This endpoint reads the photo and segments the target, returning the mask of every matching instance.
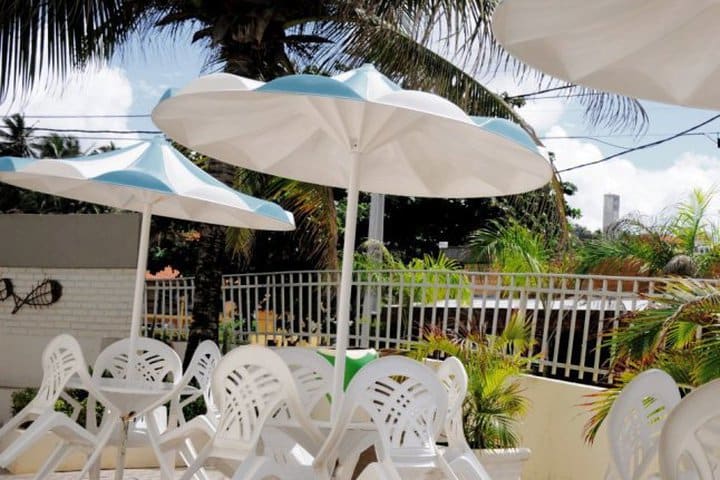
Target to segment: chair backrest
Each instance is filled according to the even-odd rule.
[[[710,430],[716,425],[707,425],[719,417],[718,400],[720,396],[720,378],[701,386],[686,396],[668,416],[660,436],[659,449],[660,473],[663,480],[676,480],[680,478],[694,478],[704,480],[712,480],[720,478],[717,465],[717,431]],[[705,434],[709,434],[711,444],[706,446],[701,442]]]
[[[289,368],[297,386],[301,401],[307,412],[312,412],[322,402],[329,402],[329,396],[332,392],[333,366],[324,358],[312,349],[299,347],[283,347],[275,350]]]
[[[362,367],[348,385],[339,416],[339,422],[348,424],[356,408],[362,408],[370,416],[378,431],[379,441],[378,460],[400,463],[424,462],[429,457],[438,457],[438,452],[435,442],[442,429],[448,409],[447,393],[435,373],[425,365],[404,357],[390,356],[375,360]]]
[[[44,349],[42,357],[43,377],[40,387],[36,395],[27,408],[34,413],[41,413],[49,408],[53,408],[56,401],[64,389],[69,379],[74,375],[79,374],[89,377],[86,364],[79,343],[71,336],[67,334],[61,334],[51,340]]]
[[[268,348],[255,345],[248,345],[235,348],[221,359],[214,371],[211,386],[213,398],[220,412],[220,416],[214,441],[239,451],[255,451],[263,426],[270,416],[285,405],[291,412],[292,417],[316,439],[320,440],[321,434],[311,423],[303,407],[291,373],[281,357]]]
[[[624,480],[633,480],[641,477],[652,463],[657,454],[660,434],[667,417],[680,401],[680,393],[677,385],[671,376],[660,370],[652,369],[641,373],[625,386],[614,402],[607,419],[607,430],[612,456],[612,460],[616,473]]]
[[[185,422],[182,412],[183,407],[193,402],[202,396],[204,400],[209,418],[215,418],[218,411],[213,399],[210,387],[213,372],[222,355],[216,343],[210,340],[205,340],[198,345],[181,380],[171,395],[171,411],[168,425],[172,427]]]
[[[168,376],[172,376],[173,383],[178,383],[182,376],[182,363],[176,352],[169,346],[159,341],[148,338],[141,337],[136,339],[137,352],[134,359],[134,365],[129,365],[129,338],[122,339],[112,344],[103,350],[96,359],[93,370],[93,378],[100,378],[109,375],[114,378],[123,379],[129,379],[142,384],[160,384],[168,381]]]
[[[205,340],[199,344],[190,362],[183,378],[183,384],[186,380],[188,385],[194,380],[197,385],[197,389],[202,392],[206,405],[208,409],[215,408],[210,390],[210,385],[213,373],[222,355],[216,343],[210,340]]]
[[[442,363],[437,372],[437,376],[447,393],[448,397],[448,413],[445,420],[444,431],[449,447],[464,450],[469,450],[469,446],[464,435],[463,424],[463,405],[468,389],[468,378],[467,373],[461,361],[455,357],[448,357]]]

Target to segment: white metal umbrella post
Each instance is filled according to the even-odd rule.
[[[152,206],[149,202],[144,208],[142,212],[138,251],[136,274],[135,281],[133,299],[130,336],[130,358],[131,364],[136,351],[137,338],[140,334],[143,313],[145,310],[143,303],[145,298],[145,274],[147,266],[151,220],[152,214]],[[131,372],[135,371],[131,368]]]
[[[359,193],[358,186],[359,162],[358,144],[352,146],[353,150],[349,156],[350,166],[349,184],[347,191],[347,203],[340,288],[338,302],[335,366],[334,373],[333,399],[342,399],[344,392],[344,380],[345,374],[346,352],[349,342],[350,306],[353,278],[353,266]],[[336,420],[339,413],[340,401],[332,401],[332,421]]]

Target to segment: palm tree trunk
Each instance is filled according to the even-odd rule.
[[[219,318],[222,311],[222,289],[223,261],[226,244],[226,235],[227,227],[215,225],[202,224],[200,231],[200,239],[197,246],[198,250],[198,258],[194,278],[194,293],[191,322],[187,347],[182,369],[186,370],[199,343],[209,339],[218,342],[219,326]],[[234,177],[234,167],[214,160],[210,160],[207,170],[212,175],[223,183],[231,185]]]

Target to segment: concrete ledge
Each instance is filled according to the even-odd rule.
[[[599,392],[604,389],[567,382],[528,375],[523,375],[521,382],[531,403],[529,411],[520,429],[522,439],[521,446],[529,448],[532,452],[523,472],[523,480],[602,480],[610,459],[610,451],[605,428],[601,428],[594,445],[587,445],[583,438],[583,426],[589,418],[588,412],[578,405],[588,402],[587,395]]]

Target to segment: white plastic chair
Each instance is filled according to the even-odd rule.
[[[237,347],[222,358],[215,369],[211,384],[212,396],[221,413],[217,425],[205,415],[198,416],[161,437],[160,443],[163,450],[170,451],[176,449],[184,439],[197,433],[210,434],[211,438],[182,476],[182,480],[188,480],[210,459],[216,459],[215,465],[228,476],[245,480],[273,475],[283,478],[314,478],[307,457],[307,452],[299,452],[294,441],[288,439],[288,445],[301,454],[294,457],[293,452],[283,448],[282,455],[268,449],[273,446],[262,444],[261,434],[266,421],[285,405],[290,410],[293,421],[297,422],[316,443],[320,444],[322,436],[305,412],[290,371],[281,358],[268,348],[255,345]]]
[[[80,405],[68,396],[62,396],[73,405],[74,409],[71,417],[54,410],[55,403],[72,377],[77,376],[82,386],[110,410],[116,410],[103,394],[94,388],[79,344],[71,335],[63,334],[51,340],[44,350],[42,358],[43,378],[39,391],[32,401],[21,411],[0,429],[0,439],[10,434],[25,422],[32,421],[32,425],[0,454],[0,466],[7,467],[28,448],[37,442],[48,432],[52,432],[62,440],[34,477],[41,480],[51,473],[70,450],[78,449],[90,455],[98,444],[104,444],[111,432],[110,427],[95,434],[80,426],[76,421],[79,413]]]
[[[210,392],[210,383],[214,370],[222,355],[217,345],[213,341],[207,340],[200,343],[195,351],[186,371],[179,383],[170,395],[170,414],[167,431],[169,431],[187,423],[182,409],[202,396],[207,410],[205,415],[211,422],[217,422],[219,413]],[[179,446],[178,453],[186,466],[192,465],[197,455],[197,448],[191,438],[186,438],[183,445]],[[201,469],[196,472],[196,478],[203,480],[207,478],[205,471]],[[174,462],[174,454],[172,458],[165,458],[169,462]],[[207,435],[205,441],[209,440],[211,435]]]
[[[338,420],[317,456],[314,464],[321,475],[337,460],[337,449],[351,424],[354,412],[358,409],[364,410],[371,418],[377,430],[376,450],[378,462],[368,467],[363,473],[364,478],[415,478],[430,473],[437,473],[451,480],[458,479],[436,446],[436,440],[443,427],[447,410],[447,393],[433,371],[418,362],[404,357],[391,356],[378,359],[364,366],[353,378],[347,388],[338,416]]]
[[[447,392],[448,396],[448,413],[445,420],[443,433],[448,443],[448,447],[442,451],[445,458],[458,478],[462,480],[490,480],[490,476],[480,462],[470,447],[464,434],[463,425],[463,405],[468,389],[468,380],[467,373],[462,363],[455,357],[448,357],[442,363],[437,372],[437,376]]]
[[[680,401],[679,389],[673,378],[662,370],[652,369],[639,374],[626,385],[615,400],[607,418],[607,431],[611,452],[611,463],[606,474],[606,479],[619,478],[623,480],[638,480],[645,477],[657,457],[660,434],[667,417]]]
[[[301,400],[307,411],[316,423],[328,425],[325,430],[329,430],[330,399],[332,394],[333,366],[314,349],[299,347],[285,347],[274,350],[284,361],[289,367],[297,385]],[[346,432],[346,436],[337,456],[341,462],[334,476],[339,480],[349,480],[360,456],[364,450],[375,443],[376,435],[374,431],[359,431]],[[292,421],[289,428],[285,425],[288,421],[286,410],[270,419],[268,424],[273,427],[279,427],[284,434],[288,434],[310,452],[316,455],[318,446],[309,442],[302,429],[292,427]],[[275,445],[279,441],[272,437],[277,428],[266,428],[263,437],[266,443]]]
[[[182,409],[202,396],[208,412],[217,415],[217,409],[210,393],[210,383],[213,372],[222,355],[217,345],[212,340],[205,340],[198,345],[195,351],[186,371],[175,389],[179,393],[173,396],[170,411],[169,428],[173,428],[186,422]]]
[[[693,479],[698,480],[720,480],[720,458],[718,458],[718,446],[720,442],[717,431],[712,425],[720,415],[719,403],[720,395],[720,378],[699,387],[684,398],[667,417],[659,441],[659,455],[660,473],[663,480]]]
[[[333,371],[333,366],[313,349],[298,347],[285,347],[274,350],[282,359],[289,369],[295,381],[302,403],[311,416],[318,410],[328,411],[330,406],[329,397],[332,391]]]
[[[96,383],[108,377],[120,380],[126,380],[136,386],[145,387],[149,390],[157,390],[165,384],[170,383],[177,387],[182,377],[182,363],[176,352],[169,346],[162,342],[153,339],[140,337],[136,339],[136,353],[133,366],[129,364],[129,338],[122,339],[110,345],[98,355],[93,368],[92,380]],[[135,418],[129,427],[126,448],[144,447],[150,444],[156,452],[160,451],[157,441],[160,434],[167,429],[168,421],[167,408],[163,405],[176,390],[172,389],[168,394],[153,402],[154,406],[145,406],[146,414]],[[98,428],[95,410],[95,395],[88,395],[86,425],[92,432]],[[99,478],[101,446],[91,456],[92,463],[81,472],[81,477],[89,467],[92,478]],[[118,426],[116,418],[118,413],[106,409],[100,426],[102,429],[108,422]],[[121,440],[118,428],[113,428],[113,434],[106,445],[119,446]]]

